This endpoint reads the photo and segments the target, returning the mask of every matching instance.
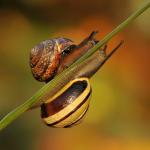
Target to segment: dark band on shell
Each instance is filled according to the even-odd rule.
[[[91,88],[89,82],[87,78],[79,78],[81,79],[76,79],[72,81],[72,83],[67,84],[60,92],[57,97],[47,100],[46,102],[41,105],[41,116],[46,124],[49,126],[56,127],[68,127],[74,124],[78,124],[76,123],[81,120],[85,114],[85,113],[89,106],[89,100],[91,93]],[[76,116],[74,118],[73,116],[76,112]]]

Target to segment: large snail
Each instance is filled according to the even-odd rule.
[[[92,91],[89,81],[89,78],[97,72],[97,71],[120,46],[123,43],[121,42],[109,53],[111,54],[106,55],[106,46],[105,46],[88,59],[81,65],[76,67],[74,73],[70,76],[66,76],[63,82],[58,85],[52,92],[47,94],[44,99],[40,104],[41,108],[41,116],[43,120],[48,126],[55,127],[59,127],[64,128],[73,126],[79,124],[84,117],[89,107],[91,91]],[[44,41],[36,46],[31,50],[30,57],[30,64],[32,73],[36,80],[46,82],[46,83],[54,78],[58,74],[60,73],[72,64],[83,55],[99,41],[94,39],[94,35],[98,32],[92,32],[89,37],[85,39],[78,45],[74,44],[72,40],[65,38],[57,38]]]

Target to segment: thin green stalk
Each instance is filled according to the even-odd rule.
[[[18,117],[36,103],[47,93],[52,91],[55,87],[57,85],[70,75],[74,71],[78,64],[79,65],[80,65],[88,58],[94,53],[101,47],[105,44],[113,37],[118,33],[121,31],[129,24],[140,15],[147,9],[150,7],[150,2],[147,3],[135,12],[122,23],[117,27],[110,33],[107,35],[91,49],[83,56],[77,61],[67,69],[57,76],[47,84],[44,86],[38,91],[29,99],[24,103],[13,110],[4,117],[0,122],[0,130],[4,129],[6,127]]]

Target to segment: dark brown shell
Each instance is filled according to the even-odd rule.
[[[30,54],[30,64],[31,70],[33,75],[36,80],[41,81],[47,82],[52,79],[55,75],[57,71],[59,65],[63,55],[62,55],[65,49],[69,47],[71,45],[73,45],[73,43],[70,39],[64,38],[55,38],[57,39],[52,39],[44,41],[32,48]]]

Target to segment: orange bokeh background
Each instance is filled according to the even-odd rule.
[[[108,44],[108,52],[120,42],[120,40],[124,40],[124,44],[96,74],[91,80],[93,90],[90,108],[83,123],[73,128],[67,129],[56,129],[50,128],[44,125],[40,117],[40,110],[36,109],[25,113],[4,130],[0,134],[0,150],[7,150],[11,149],[18,150],[47,150],[51,149],[58,150],[91,150],[97,150],[101,149],[106,150],[150,150],[150,70],[150,44],[150,22],[149,17],[150,13],[149,10],[141,16],[132,24],[112,39]],[[33,95],[33,94],[45,84],[33,80],[29,66],[29,52],[32,47],[43,40],[55,37],[66,37],[72,39],[75,43],[79,43],[83,39],[93,30],[98,30],[99,32],[96,38],[101,39],[110,32],[132,12],[139,6],[141,6],[146,0],[131,1],[127,0],[121,3],[119,0],[114,0],[106,1],[102,0],[84,1],[53,0],[21,1],[17,0],[14,2],[1,0],[0,5],[0,81],[0,115],[1,119],[3,116]]]

